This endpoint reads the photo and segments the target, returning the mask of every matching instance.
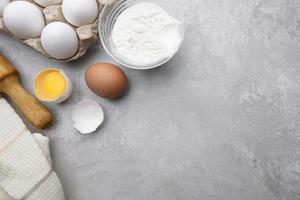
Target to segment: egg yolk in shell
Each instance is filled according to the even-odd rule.
[[[65,92],[66,88],[66,81],[63,75],[58,71],[52,70],[48,70],[50,71],[45,71],[40,74],[37,78],[35,82],[35,87],[36,93],[41,99],[50,100],[55,100]]]

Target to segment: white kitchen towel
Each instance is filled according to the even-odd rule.
[[[0,200],[64,200],[64,193],[60,182],[56,174],[52,169],[49,148],[49,139],[39,134],[31,134],[14,110],[3,98],[0,98]]]

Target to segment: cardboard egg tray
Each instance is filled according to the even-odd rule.
[[[44,15],[45,19],[46,25],[52,22],[58,21],[66,23],[72,26],[76,32],[78,36],[79,40],[79,48],[77,53],[72,57],[66,60],[60,60],[58,61],[66,62],[78,59],[85,54],[87,50],[98,38],[98,23],[101,12],[105,4],[112,1],[106,0],[97,0],[99,9],[99,13],[97,18],[94,23],[77,27],[75,27],[66,20],[63,15],[61,5],[57,5],[46,7],[42,7],[37,4],[32,0],[24,0],[34,4],[41,9]],[[34,49],[55,60],[55,59],[48,55],[44,50],[41,44],[41,38],[35,38],[23,40],[19,39],[14,36],[6,29],[2,18],[0,16],[0,29],[16,39],[26,44]]]

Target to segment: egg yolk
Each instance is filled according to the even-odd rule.
[[[43,83],[43,90],[47,95],[50,98],[55,98],[57,97],[65,91],[66,86],[66,82],[63,76],[57,71],[51,71],[53,72],[49,72],[45,77]]]
[[[42,73],[36,80],[35,85],[35,89],[38,96],[43,99],[48,100],[56,100],[60,95],[64,94],[64,93],[66,89],[66,81],[62,74],[58,71],[53,71],[47,71]]]

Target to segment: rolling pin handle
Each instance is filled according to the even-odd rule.
[[[19,81],[19,78],[17,74],[15,74],[8,77],[1,81],[3,85],[3,81],[6,82],[5,86],[7,87],[2,88],[2,91],[10,97],[13,102],[22,113],[29,122],[35,127],[39,129],[44,129],[50,124],[52,120],[52,116],[48,109],[42,105],[39,101],[25,90],[21,85]]]

